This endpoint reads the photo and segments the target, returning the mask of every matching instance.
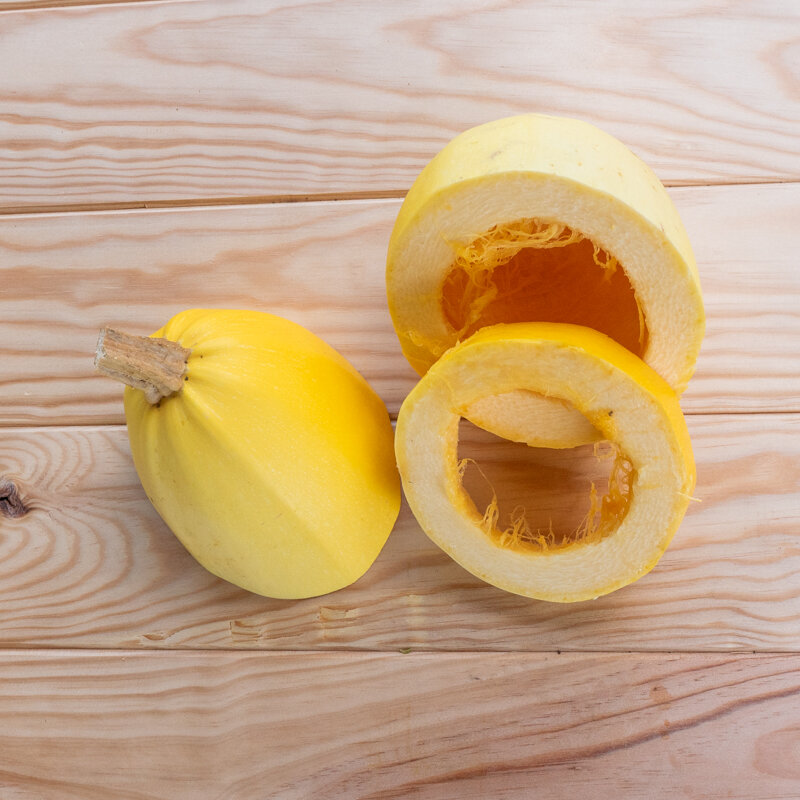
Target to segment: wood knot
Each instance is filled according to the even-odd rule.
[[[23,501],[16,485],[13,481],[6,479],[0,479],[0,515],[7,518],[20,518],[26,515],[30,509]]]

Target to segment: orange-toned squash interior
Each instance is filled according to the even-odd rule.
[[[458,463],[463,487],[472,500],[484,531],[501,548],[550,552],[567,547],[598,541],[615,531],[627,513],[632,496],[631,487],[634,471],[630,461],[613,445],[607,442],[567,449],[534,448],[497,437],[462,419],[459,425]]]
[[[557,223],[541,223],[535,220],[522,220],[492,229],[465,246],[455,247],[456,257],[442,287],[442,309],[447,320],[462,341],[482,327],[499,323],[536,321],[573,323],[593,328],[606,334],[641,358],[647,346],[647,326],[629,279],[614,257],[568,227]]]

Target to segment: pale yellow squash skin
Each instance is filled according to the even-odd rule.
[[[486,327],[446,353],[429,370],[402,404],[396,427],[396,454],[408,503],[425,533],[465,568],[487,582],[511,592],[552,602],[569,602],[592,599],[626,585],[646,574],[658,561],[681,522],[695,484],[695,467],[688,433],[675,391],[646,364],[607,336],[585,327],[551,323],[521,323]],[[629,507],[612,532],[599,541],[577,542],[550,551],[504,548],[482,527],[483,510],[477,509],[462,485],[457,452],[459,420],[470,406],[485,397],[522,390],[570,404],[602,437],[618,445],[634,468]],[[519,424],[534,428],[542,419],[521,419]]]
[[[466,244],[493,227],[528,218],[567,225],[618,259],[630,282],[650,333],[643,359],[680,394],[694,371],[705,328],[705,317],[696,263],[686,231],[670,198],[652,170],[614,137],[583,121],[529,113],[477,126],[457,136],[424,168],[409,191],[397,217],[388,248],[386,275],[389,308],[404,354],[421,376],[458,338],[446,319],[441,304],[442,287],[454,259],[453,243]],[[592,439],[581,420],[542,400],[538,412],[549,415],[552,423],[538,432],[517,428],[518,440],[532,445],[570,447]],[[519,398],[511,397],[474,409],[468,419],[504,438],[510,438]]]
[[[386,407],[360,374],[335,350],[303,327],[269,314],[243,311],[193,310],[178,314],[152,336],[168,338],[191,350],[183,390],[151,407],[140,390],[125,389],[125,410],[133,459],[146,493],[165,522],[199,563],[217,576],[253,592],[275,598],[301,598],[326,594],[353,583],[372,565],[390,533],[400,508],[400,485],[393,454],[393,433]]]

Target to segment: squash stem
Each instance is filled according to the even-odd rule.
[[[157,404],[160,400],[177,392],[182,388],[190,350],[175,342],[162,338],[145,337],[127,334],[107,327],[100,332],[95,357],[95,367],[101,373],[142,391],[151,405]]]

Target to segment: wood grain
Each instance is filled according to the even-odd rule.
[[[0,217],[0,424],[86,424],[123,422],[121,393],[116,384],[93,373],[92,358],[99,329],[108,324],[133,333],[151,333],[176,312],[189,307],[239,307],[272,311],[305,325],[339,349],[367,377],[394,414],[417,378],[401,354],[386,306],[384,272],[386,247],[399,201],[366,201],[261,205],[207,209]],[[682,403],[688,412],[800,410],[800,376],[797,354],[800,343],[800,274],[795,265],[800,242],[796,221],[800,212],[800,184],[753,187],[685,187],[671,190],[696,249],[705,295],[709,325],[697,372]]]
[[[433,5],[419,0],[391,5],[355,0],[266,4],[259,0],[84,5],[73,8],[0,11],[0,108],[0,206],[11,208],[209,198],[278,197],[406,189],[424,164],[456,133],[476,123],[531,110],[588,119],[625,141],[667,181],[677,183],[797,180],[800,176],[800,152],[796,146],[800,109],[797,57],[800,17],[794,0],[716,3],[682,0],[662,9],[642,0],[584,3],[448,0]]]
[[[521,654],[179,654],[23,652],[0,655],[0,784],[4,797],[70,800],[180,800],[188,798],[379,800],[512,799],[542,798],[553,800],[584,794],[598,800],[655,797],[796,800],[800,787],[797,753],[800,745],[800,661],[787,656]]]
[[[211,576],[191,559],[157,516],[142,492],[131,462],[124,428],[3,429],[0,433],[0,476],[15,486],[28,513],[15,519],[0,518],[0,647],[49,646],[163,648],[450,650],[800,650],[800,546],[800,415],[697,415],[689,419],[698,467],[697,498],[671,546],[655,570],[633,585],[592,603],[561,605],[532,601],[497,590],[472,577],[428,541],[406,508],[381,555],[366,575],[348,589],[320,598],[301,601],[275,601],[249,594]],[[473,431],[459,452],[477,459],[504,499],[534,507],[548,490],[556,526],[564,520],[558,507],[588,495],[587,475],[598,469],[593,461],[516,446]]]

